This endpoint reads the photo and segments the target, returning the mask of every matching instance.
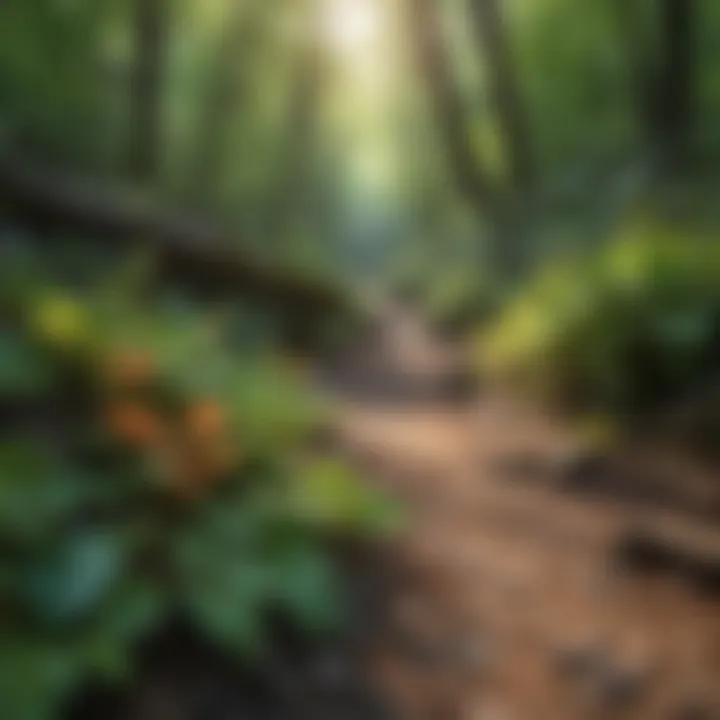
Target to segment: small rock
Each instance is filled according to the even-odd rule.
[[[596,492],[601,491],[609,485],[613,475],[613,469],[609,460],[606,456],[598,453],[576,452],[562,457],[557,461],[554,472],[558,484],[560,488],[569,492]]]
[[[632,529],[620,537],[615,549],[615,554],[621,566],[636,572],[673,574],[703,594],[712,597],[720,596],[720,557],[716,552],[710,553],[704,548],[685,541],[682,537],[673,538],[657,532]]]
[[[501,479],[513,482],[537,482],[546,479],[548,475],[548,460],[539,454],[528,452],[517,452],[496,458],[491,463],[491,471]]]
[[[446,646],[441,643],[423,635],[416,631],[396,626],[393,630],[393,647],[413,664],[426,669],[439,669],[448,665],[448,651]]]
[[[685,563],[684,571],[687,578],[697,589],[701,593],[709,597],[715,598],[720,596],[720,558],[716,557],[707,557],[705,558],[691,558],[690,561]]]
[[[605,707],[617,708],[624,707],[634,704],[639,700],[645,687],[647,678],[643,670],[632,668],[609,667],[601,673],[597,687],[597,697],[599,704]]]
[[[585,679],[596,676],[601,673],[606,663],[604,651],[596,646],[579,644],[558,649],[555,665],[562,675],[570,679]]]
[[[701,704],[688,704],[688,705],[678,708],[672,716],[672,720],[718,720],[720,717],[720,709],[711,705],[705,706]]]
[[[459,369],[448,374],[442,381],[441,393],[444,399],[459,402],[472,400],[478,395],[480,387],[479,379],[476,373],[470,370]]]
[[[339,654],[329,653],[319,659],[315,665],[314,669],[314,673],[320,684],[326,687],[334,687],[342,685],[351,677],[351,669],[346,658]]]
[[[477,640],[468,640],[461,642],[455,652],[457,662],[464,669],[473,673],[484,672],[490,669],[493,663],[495,655],[491,644],[487,641],[479,639]]]
[[[699,691],[683,699],[675,710],[671,717],[671,720],[716,720],[720,719],[720,702],[716,696],[711,691],[699,690]]]
[[[664,540],[636,529],[631,529],[619,538],[614,553],[623,567],[639,572],[663,572],[674,571],[680,563],[680,559],[676,549],[672,547]]]

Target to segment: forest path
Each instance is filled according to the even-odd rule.
[[[392,602],[392,620],[372,662],[372,671],[399,702],[408,720],[582,720],[586,718],[624,718],[663,719],[720,718],[720,603],[700,595],[681,580],[622,572],[613,562],[612,547],[621,532],[642,517],[660,516],[659,511],[609,500],[578,499],[542,483],[515,483],[498,473],[498,459],[531,451],[551,455],[568,446],[568,434],[545,418],[501,399],[487,397],[466,404],[443,398],[444,380],[457,366],[461,352],[438,339],[411,313],[396,309],[388,312],[367,344],[341,363],[335,390],[343,446],[399,497],[407,512],[407,526],[396,544],[397,565]]]

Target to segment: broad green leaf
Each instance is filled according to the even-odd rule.
[[[100,605],[118,581],[127,561],[128,543],[123,535],[106,531],[80,531],[71,535],[59,544],[51,548],[28,567],[23,583],[25,599],[37,619],[48,625],[63,625],[86,616]]]
[[[7,396],[36,396],[46,391],[51,387],[54,377],[53,367],[49,359],[26,339],[7,330],[0,330],[0,394]]]
[[[139,578],[125,580],[121,587],[114,589],[110,597],[105,601],[92,621],[80,635],[78,646],[78,652],[88,670],[110,681],[127,680],[132,672],[132,654],[137,642],[159,624],[167,603],[166,594],[158,585]]]
[[[32,444],[16,441],[0,444],[0,535],[24,539],[36,538],[51,529],[51,524],[76,508],[92,487],[89,479],[78,471],[58,465],[56,460]]]
[[[0,717],[10,720],[56,720],[61,706],[81,680],[81,671],[71,648],[54,640],[18,634],[0,636]]]
[[[272,601],[304,629],[314,632],[326,631],[335,627],[342,618],[342,611],[347,604],[340,591],[340,580],[326,551],[316,543],[294,541],[288,543],[284,549],[273,558],[272,567],[274,582]]]

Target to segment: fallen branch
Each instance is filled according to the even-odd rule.
[[[7,154],[0,159],[0,199],[2,211],[27,225],[57,231],[43,234],[51,243],[63,230],[86,236],[97,241],[126,245],[140,243],[154,252],[163,271],[172,277],[213,295],[235,295],[256,299],[294,315],[319,318],[351,307],[348,298],[338,289],[310,277],[269,266],[246,256],[233,240],[232,236],[204,220],[182,213],[160,211],[122,192],[101,188]]]

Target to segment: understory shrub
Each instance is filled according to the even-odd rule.
[[[616,413],[639,413],[656,410],[720,379],[720,245],[690,232],[645,222],[628,226],[606,245],[586,255],[556,261],[540,269],[505,308],[494,325],[480,334],[479,353],[482,369],[493,378],[567,408]]]
[[[91,679],[123,681],[132,675],[133,647],[170,616],[181,612],[211,641],[261,663],[269,616],[279,613],[303,631],[323,632],[342,622],[345,605],[333,542],[338,536],[371,537],[385,532],[394,523],[394,509],[385,498],[369,488],[337,457],[321,455],[308,440],[325,419],[323,410],[303,386],[302,372],[291,363],[266,351],[242,352],[233,347],[225,320],[185,307],[168,307],[109,291],[73,292],[37,282],[13,281],[7,276],[0,315],[0,717],[15,720],[54,719],[71,692]]]

